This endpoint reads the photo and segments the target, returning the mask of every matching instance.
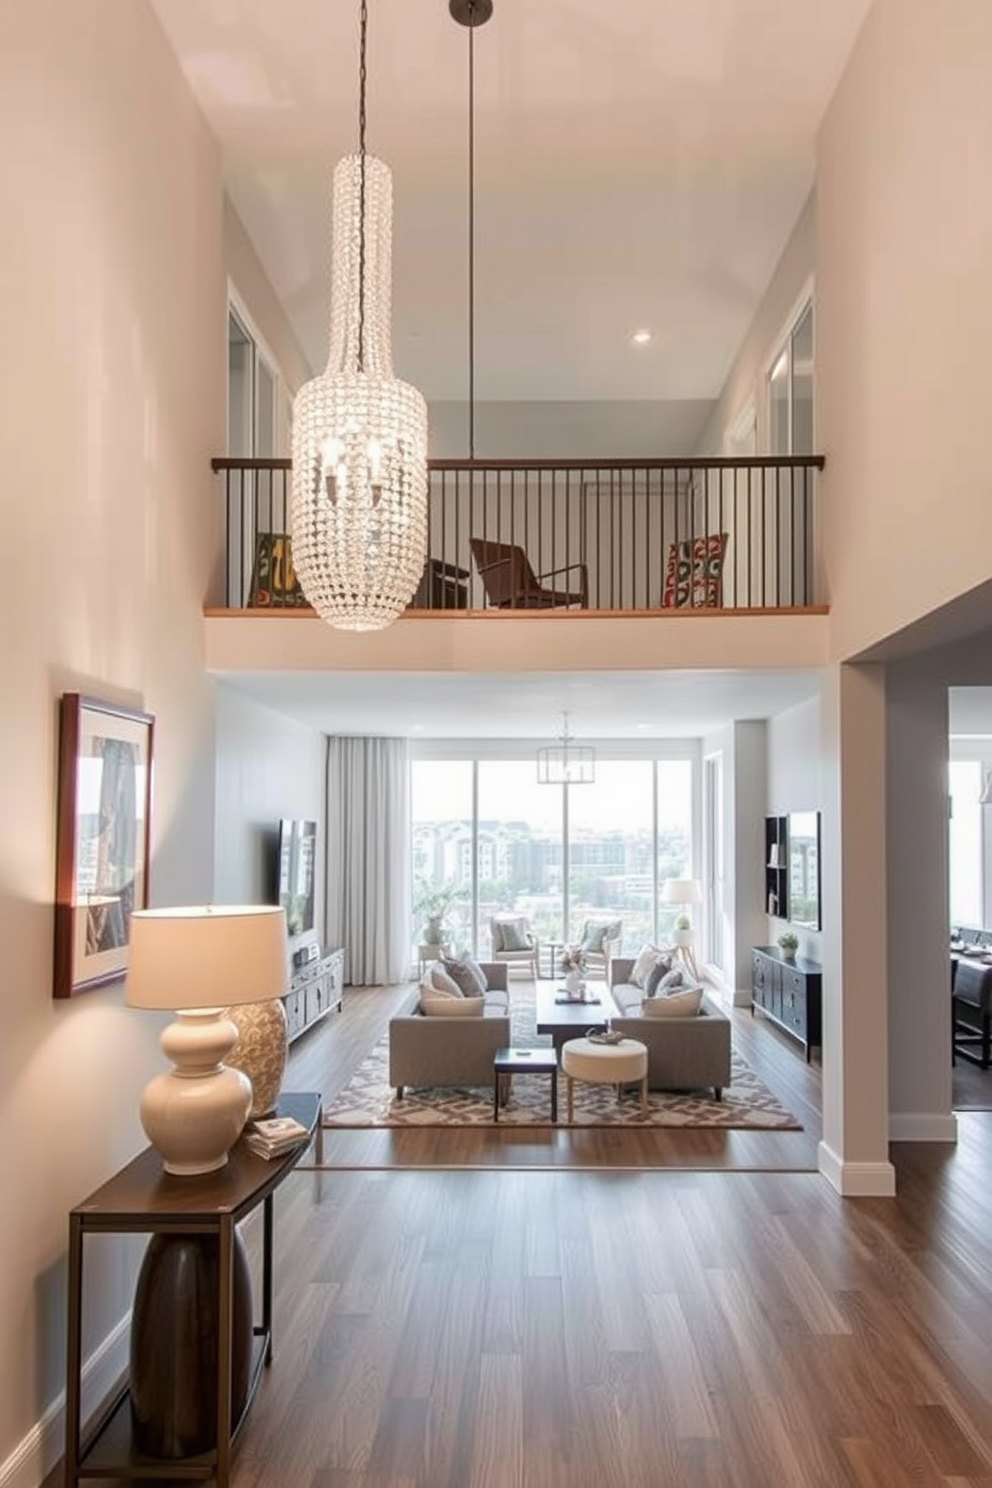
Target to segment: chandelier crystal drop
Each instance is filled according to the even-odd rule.
[[[334,172],[330,346],[326,372],[305,384],[295,398],[293,416],[291,521],[293,561],[304,593],[318,615],[334,627],[355,632],[388,627],[409,604],[420,581],[426,559],[428,494],[426,401],[416,389],[393,376],[391,349],[391,262],[392,182],[388,166],[363,151],[340,160]],[[364,137],[364,25],[362,127]]]

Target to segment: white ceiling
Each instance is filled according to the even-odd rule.
[[[817,694],[818,674],[806,671],[725,671],[468,674],[390,672],[321,674],[310,672],[228,674],[221,679],[267,706],[330,735],[351,734],[417,738],[539,739],[548,742],[561,733],[564,710],[569,712],[569,731],[580,738],[633,740],[700,736],[735,720],[768,718]]]
[[[476,33],[476,400],[712,400],[718,393],[813,181],[814,135],[871,0],[495,0],[493,19]],[[222,148],[227,189],[315,370],[327,356],[330,175],[337,158],[357,148],[359,0],[151,0]],[[414,382],[430,401],[464,399],[467,391],[467,32],[450,18],[446,0],[369,0],[368,148],[389,162],[394,174],[394,355],[397,374]],[[633,349],[628,338],[641,325],[655,332],[651,345]]]

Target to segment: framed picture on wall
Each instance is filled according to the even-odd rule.
[[[147,908],[154,721],[152,715],[68,692],[60,699],[55,905],[54,998],[66,998],[122,978],[126,970],[130,915],[134,909]]]

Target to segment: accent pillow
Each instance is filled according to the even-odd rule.
[[[491,933],[492,951],[494,955],[504,949],[503,933],[504,923],[500,921],[493,921],[491,925]]]
[[[646,943],[642,948],[630,973],[630,982],[636,986],[644,988],[647,977],[658,959],[663,953],[660,948]]]
[[[672,973],[672,962],[670,956],[659,953],[644,982],[644,995],[648,998],[654,997],[662,985],[667,984],[667,979]],[[680,970],[678,975],[682,975]]]
[[[482,1017],[484,1013],[484,997],[453,996],[434,993],[426,994],[422,992],[420,1002],[421,1011],[424,1016],[449,1018]]]
[[[679,989],[693,985],[681,966],[670,966],[669,970],[661,977],[656,989],[660,995],[665,995]]]
[[[722,573],[729,534],[723,533],[703,536],[669,545],[662,604],[666,608],[702,607],[706,608],[719,607],[722,602]]]
[[[531,947],[530,941],[521,921],[505,921],[501,923],[502,935],[502,950],[506,952],[521,951],[529,951]]]
[[[459,985],[440,963],[433,963],[429,968],[427,974],[430,989],[436,993],[441,993],[451,997],[463,998],[465,994]]]
[[[603,942],[607,934],[608,924],[604,921],[587,921],[584,926],[582,938],[580,944],[580,950],[599,953],[603,950]]]
[[[702,987],[691,987],[642,1001],[641,1008],[642,1015],[648,1018],[684,1017],[697,1015],[700,1010],[703,992]]]
[[[481,967],[471,957],[463,956],[459,958],[447,957],[443,959],[443,968],[455,982],[466,998],[482,997],[487,989],[487,981]]]

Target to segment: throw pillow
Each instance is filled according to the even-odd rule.
[[[659,953],[644,982],[644,995],[649,998],[654,997],[659,990],[660,984],[664,983],[671,974],[672,970],[671,957]]]
[[[436,993],[443,993],[449,996],[463,997],[465,994],[459,985],[440,963],[435,963],[430,966],[427,974],[431,989]]]
[[[722,602],[722,573],[729,534],[720,533],[682,541],[669,546],[662,603],[662,607],[719,607]]]
[[[454,997],[436,993],[422,994],[420,1004],[422,1013],[426,1016],[454,1018],[465,1017],[482,1017],[484,1013],[484,998],[461,996]]]
[[[657,987],[657,992],[663,995],[690,985],[689,981],[683,968],[679,966],[673,966],[661,977]]]
[[[636,986],[644,988],[647,977],[659,957],[663,952],[656,946],[646,944],[642,948],[630,973],[630,981]]]
[[[584,951],[599,953],[603,951],[603,943],[608,931],[608,923],[604,921],[590,921],[585,922],[580,948]]]
[[[648,1018],[684,1017],[699,1015],[702,998],[702,987],[691,987],[642,1001],[641,1008],[642,1015]]]
[[[491,924],[491,937],[492,951],[494,956],[504,949],[503,932],[503,922],[494,920]]]
[[[503,921],[502,926],[502,948],[505,952],[522,951],[529,951],[531,947],[529,939],[521,921]]]
[[[443,968],[452,978],[467,998],[483,996],[487,989],[487,981],[479,964],[467,955],[459,958],[447,957],[443,959]]]

